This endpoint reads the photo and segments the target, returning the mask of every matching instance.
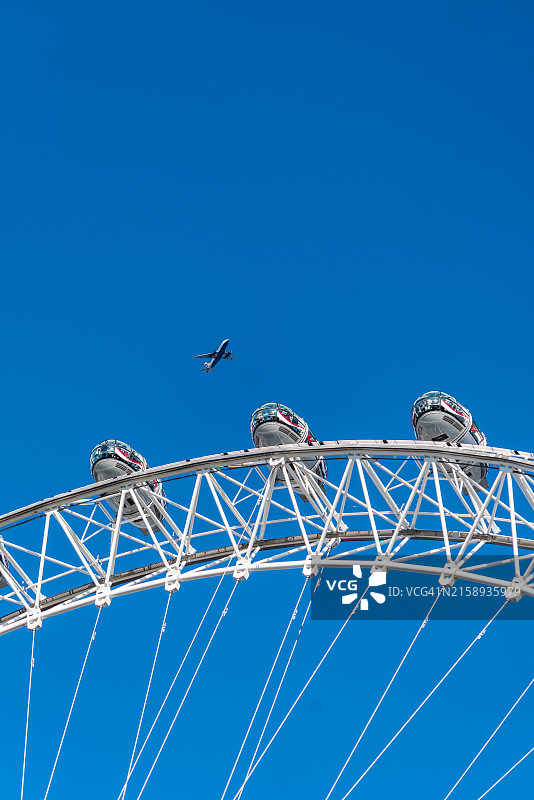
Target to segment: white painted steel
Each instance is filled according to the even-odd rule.
[[[275,570],[298,569],[311,576],[322,566],[343,567],[356,564],[375,570],[401,570],[431,574],[445,587],[460,579],[503,588],[510,600],[534,593],[534,454],[486,447],[452,445],[413,441],[347,441],[319,443],[313,448],[329,461],[328,479],[320,481],[305,463],[311,452],[307,444],[237,451],[178,462],[80,488],[0,516],[0,551],[9,565],[9,571],[0,564],[0,576],[6,584],[0,593],[0,634],[25,626],[35,630],[48,617],[88,605],[106,606],[115,597],[161,586],[172,592],[188,581],[230,574],[237,580]],[[123,520],[125,496],[131,496],[148,532],[147,536]],[[461,468],[469,464],[488,465],[491,488],[479,487]],[[167,498],[165,508],[145,483],[156,478],[164,482]],[[110,494],[119,501],[117,516],[105,502]],[[475,566],[471,560],[474,554],[486,556],[485,566]],[[494,574],[497,564],[510,570],[505,579]],[[439,567],[430,557],[440,556]]]

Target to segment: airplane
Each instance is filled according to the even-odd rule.
[[[211,372],[209,371],[214,371],[214,368],[221,359],[229,359],[236,360],[231,351],[226,352],[226,348],[229,342],[229,339],[225,339],[216,350],[210,353],[197,355],[193,358],[208,358],[212,360],[205,363],[204,368],[199,371]]]

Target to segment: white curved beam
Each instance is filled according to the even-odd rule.
[[[267,464],[271,458],[297,459],[310,456],[310,445],[281,445],[268,448],[254,448],[185,460],[149,469],[124,477],[93,483],[24,507],[0,516],[0,529],[40,514],[108,492],[117,492],[122,489],[136,487],[144,480],[179,478],[201,472],[246,466]],[[534,475],[534,453],[490,447],[450,445],[408,440],[340,440],[329,442],[322,442],[312,447],[319,455],[327,457],[342,456],[416,458],[432,458],[485,464],[501,468],[507,466],[512,470]]]
[[[406,570],[437,575],[442,585],[451,585],[460,578],[490,585],[505,585],[520,594],[534,595],[534,454],[508,450],[411,441],[351,440],[307,445],[295,445],[237,451],[178,462],[79,488],[0,516],[0,548],[11,572],[0,573],[0,600],[15,610],[0,617],[0,634],[43,619],[90,603],[107,604],[114,597],[162,585],[173,592],[181,583],[226,573],[241,581],[256,573],[298,568],[315,575],[319,566],[346,566],[352,563],[384,570]],[[488,490],[474,483],[460,467],[468,463],[493,467],[496,476]],[[330,462],[329,479],[320,479],[306,466],[313,451]],[[124,507],[124,498],[131,495],[149,535],[128,523]],[[166,481],[167,500],[160,502],[145,482],[156,479]],[[510,580],[496,579],[492,567],[512,565]],[[514,558],[506,559],[486,545],[511,547]],[[485,563],[474,570],[471,557],[483,547]],[[117,497],[118,519],[105,506],[111,493]],[[515,495],[508,476],[506,502],[500,495],[505,476],[515,475]],[[349,541],[366,543],[346,552]],[[430,550],[423,540],[436,542]],[[444,560],[436,567],[435,555]],[[390,469],[392,458],[400,465]]]

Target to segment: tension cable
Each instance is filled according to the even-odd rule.
[[[332,793],[355,752],[379,708],[396,678],[410,652],[421,632],[425,627],[432,612],[437,602],[443,591],[442,586],[437,596],[411,642],[388,684],[363,729],[353,748],[336,778],[325,800],[329,800]]]
[[[224,800],[226,794],[249,734],[252,727],[261,704],[279,657],[282,650],[292,624],[296,617],[300,602],[309,579],[306,578],[293,611],[292,612],[287,626],[264,686],[248,727],[222,795],[220,800]],[[259,745],[259,742],[253,757],[253,760],[255,756]]]
[[[127,774],[126,781],[122,791],[120,797],[124,798],[126,793],[127,786],[132,769],[132,766],[145,712],[146,706],[160,647],[162,637],[166,627],[166,619],[172,594],[169,592],[158,640],[150,674],[146,691],[140,717],[128,769]]]
[[[96,631],[102,607],[99,607],[93,630],[90,637],[89,642],[81,670],[75,690],[64,728],[49,780],[46,791],[44,796],[44,800],[47,799],[61,751],[76,699],[92,644],[96,636]]]
[[[278,727],[258,758],[255,763],[251,765],[243,783],[235,796],[232,800],[238,800],[242,795],[245,785],[261,761],[280,731],[325,660],[341,635],[346,626],[356,611],[359,607],[367,592],[369,587],[366,587],[357,603],[354,606],[349,615],[334,638],[300,692]],[[297,640],[311,605],[311,599],[297,637]],[[296,645],[296,641],[290,656],[290,661]],[[278,691],[285,676],[286,672],[284,672]]]
[[[494,788],[505,778],[518,766],[534,751],[534,746],[506,772],[476,800],[481,800]]]
[[[532,679],[503,718],[497,726],[465,770],[446,796],[443,800],[447,800],[459,784],[494,737],[505,722],[534,683],[534,677]]]
[[[197,675],[199,670],[222,620],[227,613],[230,602],[239,583],[235,582],[227,602],[220,616],[208,642],[185,692],[178,708],[161,745],[138,795],[136,800],[139,800],[141,797],[166,743],[169,737],[178,716]]]
[[[363,773],[343,797],[342,800],[345,800],[379,760],[421,709],[437,690],[455,668],[478,640],[480,640],[492,623],[508,603],[507,599],[490,620],[462,653],[410,716]]]
[[[121,800],[127,787],[130,778],[147,744],[161,714],[176,682],[180,674],[186,660],[200,631],[218,592],[226,572],[221,577],[214,591],[205,611],[184,655],[158,711],[138,753],[130,769],[125,782],[118,796],[117,800]]]
[[[21,790],[21,800],[23,800],[24,791],[25,773],[26,763],[27,747],[29,720],[30,706],[32,682],[32,677],[34,665],[34,661],[35,629],[32,632],[32,642],[30,662],[29,681],[27,704],[24,746],[22,771]]]

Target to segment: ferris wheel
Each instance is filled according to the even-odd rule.
[[[492,599],[491,612],[477,636],[373,761],[345,793],[339,781],[351,767],[352,749],[325,798],[344,798],[357,791],[361,781],[497,617],[530,602],[534,594],[534,454],[473,444],[386,440],[319,442],[306,431],[307,441],[217,454],[152,468],[140,462],[133,473],[105,479],[0,516],[1,635],[24,628],[43,636],[50,618],[94,605],[99,612],[131,595],[150,590],[165,590],[169,597],[192,582],[209,581],[218,589],[222,582],[232,587],[207,647],[216,634],[235,593],[244,581],[269,579],[272,573],[294,572],[301,590],[252,717],[221,797],[238,798],[247,792],[258,766],[351,619],[370,611],[375,598],[377,610],[393,604],[384,588],[391,576],[421,576],[432,588],[421,624],[360,736],[365,733],[414,644],[428,623],[460,585]],[[313,611],[321,614],[326,570],[353,572],[353,591],[337,598],[342,624],[277,728],[273,720],[274,703],[262,718],[262,700],[276,668],[286,663],[279,686],[287,673],[302,627]],[[261,718],[266,721],[249,766],[240,772],[239,758],[253,726]],[[124,797],[133,774],[141,770],[143,708],[132,755],[120,796]],[[154,761],[140,790],[140,798],[156,765]],[[28,732],[31,689],[30,667],[26,737]],[[295,644],[286,660],[283,648]]]

